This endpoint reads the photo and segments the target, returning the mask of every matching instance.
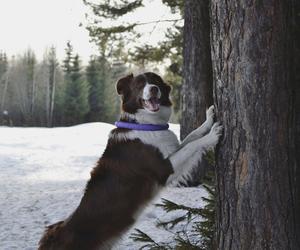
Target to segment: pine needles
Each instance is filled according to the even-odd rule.
[[[158,221],[156,224],[157,227],[162,228],[172,234],[173,238],[171,242],[157,242],[150,236],[137,228],[135,233],[131,234],[130,238],[137,242],[141,242],[145,244],[139,249],[144,250],[167,250],[171,249],[182,250],[207,250],[213,248],[215,229],[215,215],[216,203],[215,180],[215,176],[213,171],[209,171],[206,175],[203,181],[203,187],[206,191],[208,195],[202,198],[205,204],[203,208],[197,207],[190,207],[183,204],[178,204],[171,200],[163,199],[155,206],[162,208],[167,214],[176,211],[183,211],[177,216],[167,221]],[[214,165],[214,153],[210,151],[206,156],[206,158],[211,165]]]

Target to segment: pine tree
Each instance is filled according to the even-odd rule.
[[[90,8],[93,14],[90,17],[91,22],[86,27],[91,37],[101,49],[103,45],[107,44],[109,48],[109,53],[113,53],[113,49],[120,49],[118,45],[122,44],[124,40],[137,42],[142,35],[134,29],[141,25],[147,25],[148,23],[131,22],[123,24],[119,24],[118,19],[136,11],[138,9],[144,7],[146,1],[141,0],[129,1],[125,0],[101,1],[97,2],[93,1],[84,0],[84,4]],[[153,23],[168,22],[174,22],[173,28],[168,30],[164,41],[160,43],[158,47],[151,46],[147,44],[139,44],[136,49],[132,49],[131,55],[133,60],[138,61],[142,60],[159,61],[173,53],[174,49],[178,49],[179,54],[181,57],[182,39],[182,32],[178,32],[178,30],[182,30],[182,25],[181,18],[172,20],[157,20]],[[172,13],[178,13],[183,14],[183,10],[184,0],[164,0],[163,3],[171,8]],[[111,26],[104,26],[102,21],[104,20],[110,20]]]
[[[100,1],[97,3],[86,0],[83,0],[84,4],[92,10],[94,20],[86,28],[89,32],[90,37],[94,40],[99,47],[100,52],[102,56],[107,56],[106,52],[107,53],[111,53],[114,48],[119,48],[118,44],[123,40],[132,40],[137,38],[137,34],[134,34],[133,29],[137,24],[117,24],[110,27],[103,26],[102,23],[103,19],[114,21],[119,18],[143,6],[142,0],[127,1],[127,0]]]
[[[174,231],[173,243],[159,242],[156,241],[146,233],[138,229],[135,229],[135,233],[131,234],[130,238],[138,242],[143,242],[144,244],[141,249],[154,250],[154,249],[167,250],[171,249],[184,250],[204,250],[213,249],[214,245],[214,236],[216,229],[215,221],[216,205],[215,176],[214,171],[209,171],[203,179],[203,188],[208,192],[208,197],[201,197],[205,204],[203,208],[195,207],[190,207],[183,204],[178,204],[172,201],[166,199],[162,199],[162,202],[155,205],[161,208],[167,213],[180,210],[185,212],[185,214],[172,219],[168,221],[161,221],[157,223],[157,226],[163,228],[168,231]],[[209,151],[205,157],[207,162],[213,167],[215,164],[214,151]],[[185,223],[184,229],[179,232],[175,227],[180,223]]]
[[[42,61],[37,63],[36,78],[36,92],[35,109],[34,113],[35,119],[34,126],[45,126],[52,127],[54,124],[54,111],[58,111],[56,104],[55,106],[57,95],[57,90],[61,90],[57,87],[62,85],[64,80],[63,80],[61,68],[60,69],[56,54],[56,50],[53,46],[45,49]]]
[[[139,69],[153,68],[151,63],[159,64],[163,63],[168,66],[166,68],[166,78],[173,88],[172,93],[175,111],[176,115],[171,118],[177,122],[180,115],[180,94],[182,78],[182,59],[183,37],[183,14],[184,0],[162,0],[163,4],[170,7],[172,14],[179,13],[181,17],[168,20],[157,20],[153,21],[154,25],[152,33],[160,22],[169,22],[173,24],[165,33],[165,38],[156,45],[151,45],[138,39],[143,35],[137,31],[136,27],[143,25],[147,25],[150,23],[130,22],[120,24],[119,19],[136,11],[140,8],[146,7],[146,1],[141,0],[129,1],[125,0],[103,1],[96,1],[84,0],[85,5],[89,7],[93,12],[89,16],[90,24],[89,22],[86,27],[92,40],[96,43],[102,56],[120,60],[115,55],[120,55],[119,50],[126,50],[121,59],[122,61],[132,63],[138,66]],[[136,45],[127,49],[125,42]],[[110,25],[104,25],[109,20]]]
[[[4,77],[6,72],[7,72],[8,64],[6,53],[5,53],[1,51],[0,52],[0,93],[1,93],[0,97],[1,99],[3,98],[3,94],[5,94],[1,91],[4,90],[5,81]]]
[[[56,56],[56,49],[53,47],[51,47],[50,50],[48,57],[49,80],[48,83],[48,96],[47,101],[48,99],[47,108],[47,126],[53,126],[53,121],[54,105],[55,101],[56,81],[56,76],[58,64]]]
[[[66,125],[72,125],[84,122],[85,116],[89,110],[88,95],[89,97],[89,87],[87,81],[83,77],[81,70],[79,55],[75,55],[72,61],[71,67],[67,68],[66,77],[66,87],[64,103],[64,111],[65,121]]]
[[[120,77],[124,75],[127,69],[123,61],[115,61],[110,68],[110,73],[107,77],[106,86],[106,94],[105,94],[108,98],[105,99],[106,113],[106,117],[107,121],[112,123],[116,121],[119,117],[120,111],[120,99],[118,95],[116,94],[116,90],[115,85],[117,81]]]
[[[0,99],[0,122],[3,115],[4,109],[4,104],[6,99],[8,83],[8,74],[7,76],[8,63],[6,53],[0,51]],[[8,112],[7,110],[6,112]]]
[[[64,126],[65,119],[64,116],[64,110],[66,86],[66,79],[65,75],[58,66],[58,69],[56,75],[57,82],[56,83],[54,101],[53,120],[53,126]]]
[[[7,57],[5,52],[0,51],[0,81],[7,70],[8,64]]]
[[[73,46],[71,43],[71,41],[67,41],[66,47],[65,50],[65,58],[63,61],[62,67],[64,74],[64,82],[60,89],[60,91],[56,93],[55,110],[57,110],[56,115],[57,116],[56,120],[56,124],[58,123],[63,126],[68,124],[68,119],[71,119],[66,117],[66,108],[67,88],[69,92],[70,87],[69,85],[71,81],[72,65],[72,63],[74,59],[74,55]]]
[[[70,41],[68,40],[66,50],[66,56],[63,62],[63,68],[65,75],[65,82],[63,104],[64,105],[63,110],[63,123],[66,125],[72,125],[84,122],[85,116],[89,110],[89,105],[88,101],[89,93],[89,88],[88,84],[82,75],[79,55],[73,55],[73,47]]]
[[[70,41],[68,41],[67,44],[67,46],[65,50],[66,56],[64,60],[63,61],[63,69],[65,73],[65,74],[68,78],[71,73],[72,69],[73,53],[73,47]]]
[[[22,58],[25,76],[24,83],[25,93],[24,107],[25,105],[23,116],[25,125],[33,125],[34,123],[34,112],[36,96],[36,85],[35,74],[37,62],[35,54],[33,50],[29,49],[24,53],[24,54]]]
[[[86,78],[89,85],[90,86],[89,91],[89,103],[90,109],[88,114],[87,115],[87,121],[91,122],[98,121],[103,121],[105,117],[105,106],[104,108],[105,102],[105,97],[104,93],[105,89],[105,80],[103,77],[103,73],[104,69],[101,66],[101,64],[99,58],[95,56],[92,56],[86,69]]]
[[[214,243],[214,235],[216,231],[215,218],[216,220],[216,201],[215,178],[215,174],[213,171],[209,171],[206,176],[203,182],[203,188],[207,191],[208,195],[208,197],[202,197],[202,198],[205,203],[205,205],[202,210],[201,213],[203,220],[195,223],[194,226],[194,233],[201,236],[201,247],[204,249],[213,249]]]

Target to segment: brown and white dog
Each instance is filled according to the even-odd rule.
[[[179,143],[174,133],[170,130],[161,128],[167,124],[171,114],[171,103],[169,96],[171,88],[155,73],[148,72],[137,76],[129,75],[119,80],[117,84],[117,92],[122,98],[122,112],[120,121],[132,124],[150,124],[154,125],[154,131],[147,131],[138,129],[119,127],[111,131],[107,146],[102,156],[91,173],[91,177],[87,184],[82,200],[76,210],[66,219],[48,227],[39,243],[39,250],[80,250],[111,249],[112,245],[135,221],[140,210],[150,201],[160,188],[167,184],[188,176],[201,159],[202,155],[209,149],[215,147],[221,134],[222,128],[218,123],[213,124],[214,112],[213,107],[208,108],[206,121],[198,128],[185,138],[183,142]]]

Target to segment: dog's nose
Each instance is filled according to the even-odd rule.
[[[150,91],[151,95],[153,96],[157,96],[159,92],[159,88],[156,86],[151,86]]]

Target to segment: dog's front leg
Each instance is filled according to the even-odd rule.
[[[212,104],[206,112],[206,120],[201,126],[190,133],[182,142],[180,146],[180,147],[184,147],[187,144],[202,137],[209,132],[213,124],[214,114],[214,107]]]
[[[193,168],[198,165],[204,153],[208,150],[214,148],[218,142],[220,137],[222,133],[222,126],[217,121],[212,127],[209,133],[203,137],[199,139],[189,142],[185,147],[181,148],[177,151],[168,157],[168,158],[172,165],[174,173],[167,178],[167,185],[177,179],[181,177],[190,177]]]

